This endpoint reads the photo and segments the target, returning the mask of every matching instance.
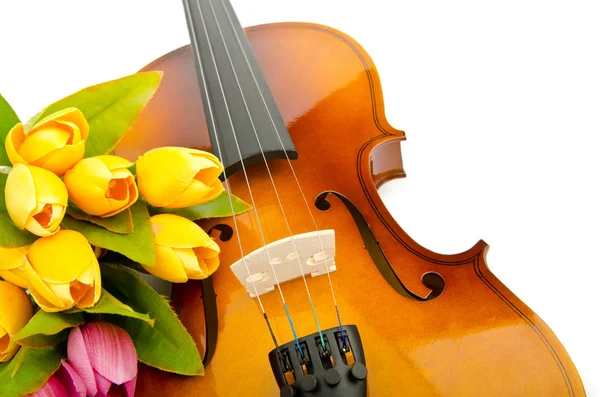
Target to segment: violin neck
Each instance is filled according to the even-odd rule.
[[[296,150],[264,77],[260,69],[244,31],[228,0],[183,0],[184,6],[197,72],[213,153],[219,157],[224,165],[226,178],[241,168],[242,159],[247,166],[255,162],[264,162],[263,155],[267,160],[275,158],[297,158]]]

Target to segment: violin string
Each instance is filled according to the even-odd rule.
[[[232,200],[231,189],[227,177],[225,169],[223,170],[224,178],[224,182],[228,196],[230,206],[232,213],[232,217],[242,260],[253,288],[258,300],[259,305],[273,341],[279,354],[279,345],[277,341],[262,301],[258,293],[254,279],[251,275],[244,252],[236,216]],[[189,1],[183,1],[187,11],[187,17],[189,21],[189,25],[192,32],[191,39],[198,55],[198,65],[203,83],[203,89],[205,93],[204,97],[206,100],[210,120],[214,130],[216,131],[216,127],[210,98],[207,91],[207,83],[201,58],[199,57],[200,49],[196,37],[195,27],[191,18],[191,11]],[[217,134],[215,134],[218,156],[223,161],[221,148]]]
[[[244,93],[242,88],[236,71],[226,42],[222,30],[211,1],[208,1],[210,7],[217,26],[218,31],[220,36],[231,68],[247,113],[249,118],[250,123],[258,144],[267,172],[272,186],[287,229],[293,246],[294,252],[306,291],[320,338],[323,349],[327,350],[316,311],[301,262],[294,235],[291,228],[287,217],[272,174],[269,166],[251,113]]]
[[[265,108],[269,117],[275,133],[280,143],[290,168],[303,200],[319,238],[320,243],[323,254],[325,257],[325,263],[326,271],[335,309],[338,322],[342,338],[342,345],[345,346],[345,340],[340,313],[335,293],[325,252],[324,244],[322,238],[321,233],[307,199],[285,147],[263,94],[247,55],[245,49],[240,40],[237,30],[234,27],[234,35],[241,50],[248,68],[249,69]],[[220,0],[231,26],[234,26],[228,8],[223,0]]]
[[[204,17],[199,0],[196,1],[204,30],[207,39],[208,47],[210,52],[220,88],[229,122],[232,129],[233,136],[240,159],[242,169],[253,207],[253,211],[256,217],[259,231],[262,239],[265,251],[267,255],[268,261],[274,276],[276,283],[294,338],[297,347],[302,357],[304,356],[302,349],[301,349],[294,325],[277,276],[270,253],[267,247],[266,239],[263,231],[249,179],[235,130],[235,127],[231,115],[224,90],[224,88],[216,62],[215,56],[206,26]],[[216,140],[218,143],[218,135]]]

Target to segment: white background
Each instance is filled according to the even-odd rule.
[[[425,247],[444,253],[462,252],[482,237],[491,247],[488,258],[490,270],[548,323],[568,350],[580,372],[589,396],[600,396],[598,327],[599,299],[597,293],[600,261],[596,253],[600,238],[599,146],[600,120],[600,12],[597,1],[428,1],[232,0],[244,26],[281,21],[308,21],[328,25],[348,33],[366,48],[378,66],[383,85],[387,115],[392,125],[407,132],[403,156],[408,177],[382,187],[385,201],[403,228]],[[189,42],[180,1],[3,1],[0,6],[0,91],[25,120],[47,104],[86,86],[133,73],[156,57]]]

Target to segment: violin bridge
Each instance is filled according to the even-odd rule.
[[[252,298],[273,291],[277,285],[273,272],[275,271],[280,284],[309,274],[313,277],[327,274],[336,270],[335,257],[335,230],[323,230],[318,232],[310,232],[296,235],[289,237],[271,243],[255,251],[234,263],[230,267],[236,277],[245,288]]]

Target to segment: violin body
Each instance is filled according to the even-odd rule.
[[[367,53],[353,39],[333,29],[313,24],[283,23],[247,28],[246,33],[299,155],[292,163],[320,230],[336,231],[336,269],[331,275],[343,324],[356,324],[361,334],[368,371],[369,396],[570,396],[586,395],[574,364],[550,328],[491,273],[485,262],[487,244],[481,240],[465,252],[450,256],[432,252],[411,239],[389,214],[376,190],[384,181],[405,176],[400,149],[405,133],[392,127],[385,119],[382,93],[377,70]],[[212,277],[218,309],[218,343],[203,377],[182,377],[141,366],[137,392],[143,396],[279,396],[279,392],[267,356],[274,347],[256,298],[251,298],[228,267],[242,257],[235,237],[225,241],[212,231],[222,250],[220,267]],[[162,86],[114,153],[134,160],[146,150],[161,146],[184,146],[211,151],[194,61],[189,45],[162,57],[143,69],[164,71]],[[247,167],[252,193],[267,243],[289,237],[264,163]],[[268,163],[294,235],[315,230],[287,161],[278,159]],[[206,334],[199,281],[175,286],[174,300],[181,319],[198,344],[201,354]],[[315,324],[302,278],[281,284],[298,333],[304,335],[315,333]],[[322,328],[335,328],[337,321],[327,276],[306,277]],[[277,290],[261,296],[279,344],[294,340]],[[256,217],[252,210],[237,217],[239,234],[246,254],[263,247]],[[252,200],[242,171],[227,178],[233,193],[248,202]],[[235,230],[232,217],[201,222],[206,231],[217,225],[227,225]]]

